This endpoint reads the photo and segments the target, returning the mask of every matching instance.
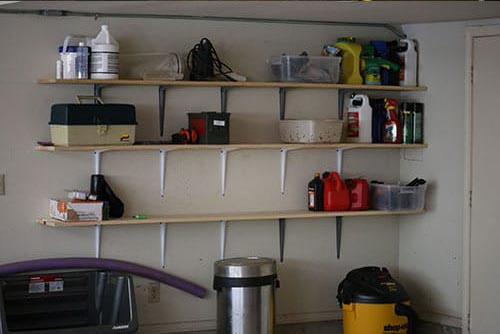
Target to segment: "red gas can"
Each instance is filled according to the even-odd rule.
[[[346,180],[346,184],[349,190],[350,194],[350,199],[351,205],[349,210],[354,211],[369,210],[369,185],[366,179],[350,179]]]
[[[324,211],[341,211],[348,210],[350,205],[350,198],[349,191],[346,185],[337,172],[330,172],[327,177],[323,178],[324,186],[323,198],[324,202]]]

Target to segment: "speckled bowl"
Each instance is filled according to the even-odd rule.
[[[342,133],[343,121],[335,119],[326,119],[324,120],[284,120],[280,121],[280,133],[281,141],[287,143],[336,143],[340,142]]]

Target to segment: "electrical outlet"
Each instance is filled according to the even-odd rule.
[[[0,174],[0,195],[5,195],[5,174]]]
[[[160,303],[160,284],[157,282],[153,282],[155,283],[150,283],[147,288],[148,299],[148,303]]]

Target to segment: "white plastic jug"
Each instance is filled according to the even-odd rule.
[[[347,117],[347,130],[346,141],[350,142],[372,143],[372,109],[369,103],[369,97],[364,94],[357,94],[349,100],[349,103]]]
[[[417,86],[418,84],[417,76],[418,70],[418,55],[416,41],[409,39],[401,39],[399,42],[399,50],[398,54],[400,58],[401,67],[400,72],[400,86]]]
[[[119,79],[119,43],[111,36],[107,25],[102,25],[99,33],[96,38],[92,39],[91,48],[91,71],[90,69],[91,79]]]

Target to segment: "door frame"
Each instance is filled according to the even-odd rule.
[[[470,302],[471,280],[471,211],[472,187],[472,134],[473,72],[473,63],[474,57],[473,50],[475,38],[500,35],[500,25],[489,25],[485,26],[478,26],[466,27],[465,46],[466,55],[465,60],[465,135],[465,149],[464,202],[463,246],[463,275],[462,280],[463,284],[462,331],[463,334],[470,334]]]

